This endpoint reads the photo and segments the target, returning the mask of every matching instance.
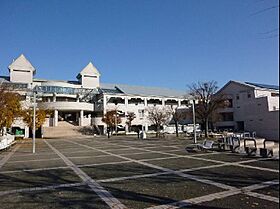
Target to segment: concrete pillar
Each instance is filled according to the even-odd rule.
[[[56,102],[56,94],[54,92],[53,97],[53,102]]]
[[[24,127],[25,131],[24,138],[28,138],[29,136],[29,127],[27,126]]]
[[[149,100],[146,98],[144,98],[144,106],[148,106],[147,101]]]
[[[181,104],[181,100],[178,100],[178,105],[180,108]]]
[[[106,108],[107,102],[107,98],[104,94],[103,99],[103,110],[104,116],[106,113]]]
[[[58,126],[58,110],[54,110],[54,123],[53,123],[55,127]]]
[[[145,132],[149,131],[148,130],[148,123],[145,123]]]
[[[128,133],[129,132],[127,123],[125,126],[125,132]]]
[[[82,110],[80,110],[80,122],[79,126],[83,126],[84,122],[83,124],[84,118],[84,111]]]
[[[129,106],[128,105],[128,97],[123,98],[125,99],[125,107]]]
[[[79,123],[79,112],[76,112],[76,123],[80,124]]]
[[[166,99],[162,98],[162,106],[165,106],[165,100]]]

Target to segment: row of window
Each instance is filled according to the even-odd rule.
[[[252,97],[251,93],[247,93],[247,98],[251,98]],[[239,101],[240,97],[237,93],[236,98],[237,101],[238,99]]]
[[[97,94],[99,93],[98,89],[93,89],[75,88],[68,87],[52,86],[36,86],[35,89],[36,91],[44,93],[50,93],[67,94],[77,94],[82,95],[91,93],[93,94]]]

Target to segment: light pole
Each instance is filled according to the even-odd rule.
[[[116,109],[115,118],[115,133],[117,137],[117,111]]]
[[[32,136],[33,138],[32,143],[32,148],[33,146],[32,151],[34,154],[35,152],[35,142],[36,126],[36,93],[37,92],[33,91],[33,101],[34,99],[33,104],[33,127],[32,134],[33,132]]]
[[[196,124],[195,111],[195,99],[192,100],[192,104],[193,118],[193,125],[194,139],[194,144],[198,143],[197,142],[196,128]]]
[[[117,107],[118,109],[117,105],[118,103],[116,99],[114,103],[115,103],[115,134],[117,137]]]

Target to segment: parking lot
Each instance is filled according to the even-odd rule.
[[[141,140],[134,137],[123,137],[119,136],[111,139],[104,138],[38,139],[36,143],[36,154],[32,154],[32,144],[30,140],[21,141],[6,152],[0,152],[0,204],[2,209],[7,208],[101,208],[151,208],[155,209],[174,208],[279,208],[279,161],[275,159],[270,159],[247,157],[243,155],[226,152],[206,152],[188,153],[183,149],[192,141],[171,139],[153,139]]]

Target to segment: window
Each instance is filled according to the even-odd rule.
[[[221,113],[222,119],[222,121],[234,121],[234,119],[233,112],[228,112],[230,113]]]
[[[251,98],[251,94],[249,92],[247,95],[248,98]]]
[[[233,100],[232,99],[228,99],[227,102],[227,106],[228,108],[232,108],[233,106]]]
[[[279,93],[271,93],[271,96],[274,97],[279,97]]]
[[[138,110],[139,116],[139,118],[143,118],[144,116],[144,110],[142,109],[140,110]]]
[[[240,99],[239,95],[236,95],[236,100],[239,100]]]
[[[84,77],[95,78],[97,78],[97,76],[84,75]]]

